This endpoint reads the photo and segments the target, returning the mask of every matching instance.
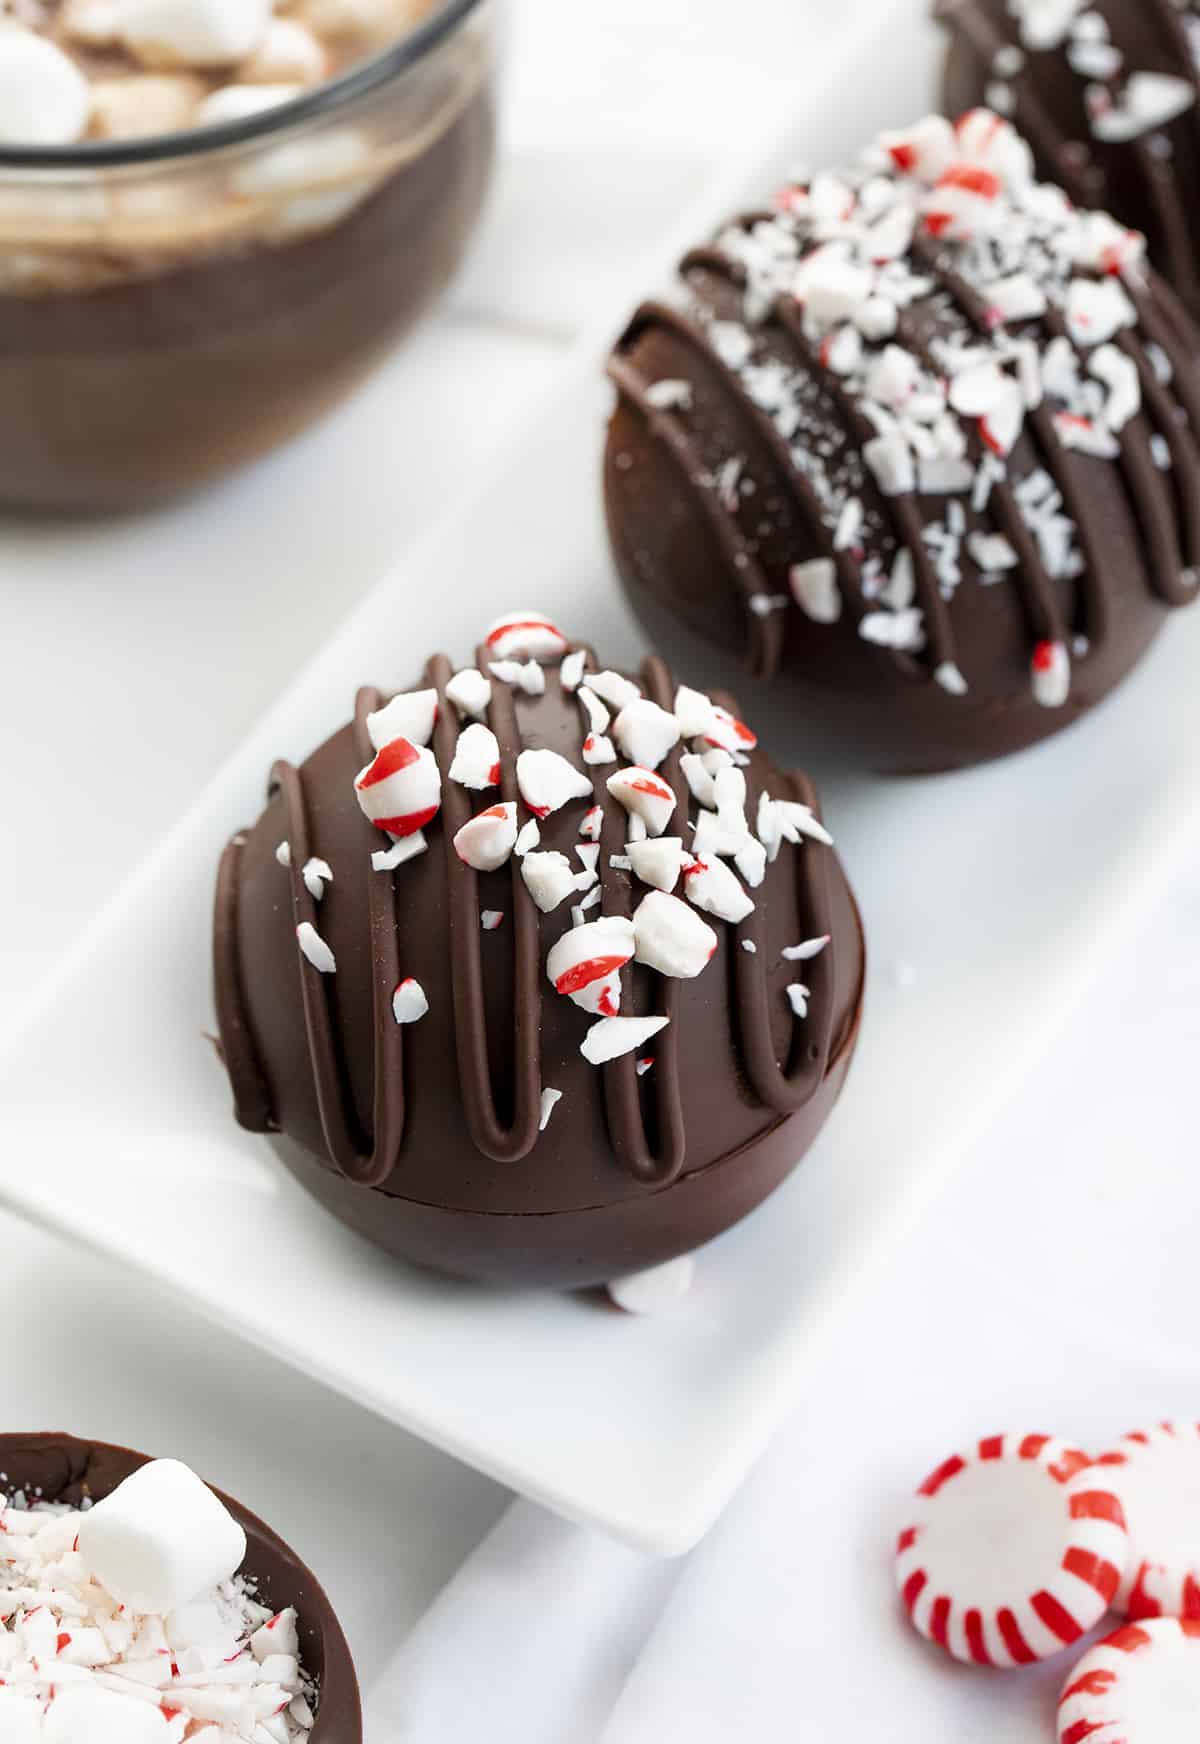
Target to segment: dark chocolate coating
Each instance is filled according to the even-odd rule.
[[[278,1611],[292,1605],[297,1609],[302,1665],[317,1681],[319,1701],[309,1744],[362,1744],[362,1725],[358,1685],[348,1644],[326,1595],[309,1568],[268,1526],[230,1497],[214,1491],[247,1533],[248,1549],[242,1572],[253,1578],[263,1602]],[[154,1456],[101,1442],[84,1441],[63,1432],[30,1434],[0,1433],[0,1490],[36,1492],[41,1500],[78,1506],[84,1499],[99,1501]]]
[[[952,38],[942,85],[946,113],[955,114],[988,100],[998,82],[1011,94],[1011,117],[1033,146],[1043,176],[1065,188],[1080,206],[1103,208],[1148,237],[1151,260],[1198,318],[1200,314],[1200,213],[1195,192],[1200,171],[1200,106],[1131,140],[1112,142],[1094,136],[1085,100],[1089,87],[1103,89],[1105,84],[1072,68],[1066,40],[1048,50],[1026,51],[1023,67],[1008,77],[995,70],[996,52],[1021,44],[1021,27],[1004,0],[936,0],[935,12]],[[1200,24],[1200,13],[1193,0],[1099,0],[1086,9],[1105,18],[1112,44],[1122,55],[1125,70],[1172,75],[1193,83],[1200,94],[1200,73],[1189,44],[1185,20]]]
[[[882,496],[857,455],[873,431],[807,338],[797,304],[781,296],[754,332],[763,357],[795,374],[820,447],[857,472],[875,554],[909,548],[929,646],[920,657],[869,644],[857,630],[867,610],[861,563],[834,544],[808,483],[774,426],[709,342],[707,322],[742,320],[744,280],[740,266],[717,248],[700,248],[681,264],[691,306],[642,305],[615,348],[608,370],[618,391],[603,468],[607,518],[615,559],[632,604],[657,642],[687,651],[671,621],[740,657],[755,675],[786,681],[801,718],[859,762],[885,772],[927,772],[965,766],[1019,750],[1069,725],[1102,700],[1144,654],[1171,608],[1195,597],[1193,569],[1200,560],[1200,373],[1193,362],[1199,339],[1181,307],[1154,275],[1127,285],[1141,322],[1116,342],[1140,371],[1144,408],[1122,431],[1120,460],[1101,459],[1064,447],[1055,434],[1047,402],[1032,413],[1008,461],[1009,475],[981,513],[965,502],[967,532],[1002,533],[1021,559],[1000,585],[983,586],[964,542],[961,580],[950,600],[943,597],[921,529],[946,512],[944,497]],[[917,240],[912,261],[936,286],[902,315],[897,341],[926,362],[937,340],[990,333],[986,310],[937,245]],[[1046,571],[1015,502],[1015,485],[1037,469],[1049,472],[1064,499],[1086,562],[1078,580],[1055,579]],[[836,623],[816,623],[788,597],[791,567],[818,558],[834,560],[844,610]],[[1031,692],[1031,657],[1042,641],[1076,648],[1070,697],[1062,708],[1042,707]],[[692,404],[685,409],[652,405],[646,390],[662,380],[687,382]],[[747,485],[733,507],[712,480],[736,457]],[[942,661],[957,665],[970,684],[966,696],[949,696],[932,676]],[[1022,326],[1045,344],[1063,325],[1054,312]],[[1148,347],[1152,342],[1171,359],[1172,383],[1157,381]],[[1172,471],[1163,473],[1151,459],[1152,437],[1169,444]],[[784,608],[759,617],[749,607],[753,596],[785,598]],[[734,221],[746,228],[769,212]]]
[[[242,1125],[275,1135],[282,1160],[342,1220],[396,1255],[442,1270],[497,1281],[568,1287],[591,1285],[690,1250],[742,1217],[773,1189],[812,1143],[842,1084],[856,1037],[865,963],[853,899],[834,853],[816,842],[784,847],[753,895],[757,908],[738,928],[708,917],[720,941],[714,958],[695,980],[673,980],[632,964],[622,974],[622,1014],[669,1013],[671,1022],[647,1047],[656,1064],[639,1078],[633,1054],[596,1068],[578,1052],[593,1018],[552,988],[544,972],[547,950],[570,927],[569,902],[542,916],[525,888],[516,857],[496,873],[479,874],[457,858],[451,839],[466,817],[497,800],[496,789],[475,796],[447,778],[459,722],[443,695],[433,746],[443,778],[443,811],[427,829],[428,851],[388,875],[371,871],[370,852],[387,844],[359,811],[352,780],[371,754],[363,723],[380,696],[362,692],[355,719],[296,769],[278,766],[264,817],[227,849],[218,883],[215,944],[216,1001],[222,1048]],[[531,697],[495,681],[488,721],[500,741],[503,800],[518,800],[514,765],[520,748],[550,747],[580,767],[582,709],[548,665],[545,696]],[[608,861],[624,851],[626,814],[605,789],[610,763],[590,770],[605,819],[601,845],[602,906],[587,915],[630,914],[647,889]],[[762,790],[816,805],[806,779],[781,775],[758,750],[746,770],[750,819]],[[570,803],[541,822],[541,847],[573,856],[586,800]],[[309,918],[336,954],[337,974],[319,977],[297,952],[295,927]],[[422,983],[431,1009],[419,1022],[399,1028],[391,1017],[391,991],[404,975]],[[328,860],[335,877],[316,906],[298,870],[311,854]],[[660,661],[649,661],[641,676],[645,693],[670,707],[675,685]],[[781,948],[824,933],[833,940],[822,956],[798,966],[781,959]],[[809,1018],[795,1021],[783,990],[800,978],[813,990]],[[689,800],[678,748],[661,767],[683,807]],[[542,1087],[563,1092],[544,1132],[537,1130]],[[437,656],[423,679],[442,690],[454,668]],[[481,931],[482,909],[505,912],[498,931]],[[275,861],[275,848],[291,842],[291,874]],[[687,835],[679,809],[668,833]]]

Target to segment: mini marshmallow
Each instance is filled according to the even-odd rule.
[[[51,41],[11,22],[0,31],[0,144],[34,147],[54,147],[78,142],[87,129],[91,103],[90,84],[72,60]]]
[[[426,851],[429,843],[421,830],[416,830],[410,835],[394,842],[391,848],[386,850],[373,851],[371,857],[372,869],[378,872],[391,871]]]
[[[662,836],[676,807],[676,797],[672,788],[659,776],[652,771],[633,765],[610,776],[606,783],[609,793],[622,804],[629,813],[640,815],[652,836]]]
[[[587,655],[584,650],[576,650],[564,657],[559,668],[560,683],[564,691],[574,692],[579,688],[584,673]]]
[[[296,935],[300,950],[309,963],[320,973],[329,974],[336,972],[336,960],[333,951],[309,921],[303,921],[296,927]]]
[[[397,1025],[404,1025],[418,1021],[428,1013],[429,1003],[421,984],[412,977],[407,977],[400,982],[393,991],[392,1002],[393,1015]]]
[[[578,833],[584,839],[595,842],[599,840],[603,823],[603,808],[599,806],[593,806],[588,809],[580,823]]]
[[[545,685],[545,676],[541,665],[535,661],[496,660],[489,663],[489,670],[496,679],[519,689],[530,695],[544,695]]]
[[[606,1287],[612,1302],[626,1312],[635,1315],[650,1315],[668,1308],[683,1298],[691,1290],[696,1266],[691,1256],[684,1255],[662,1265],[610,1281]]]
[[[552,660],[567,653],[569,645],[566,636],[547,618],[538,612],[526,610],[507,614],[491,624],[486,637],[486,647],[499,659],[521,658],[539,660]]]
[[[569,861],[563,854],[552,851],[535,851],[527,854],[521,862],[521,871],[525,884],[538,908],[544,913],[549,913],[576,890],[575,877]]]
[[[277,107],[301,94],[304,87],[297,85],[274,84],[270,85],[234,85],[218,88],[205,97],[195,111],[195,125],[202,127],[224,126],[237,123]]]
[[[547,1087],[541,1092],[539,1115],[539,1132],[545,1132],[555,1107],[562,1098],[562,1092],[556,1089]]]
[[[633,916],[636,960],[662,974],[678,978],[693,978],[705,968],[718,946],[718,936],[694,911],[676,897],[660,891],[654,891],[643,899]]]
[[[754,910],[754,904],[732,871],[717,857],[697,859],[684,872],[684,888],[688,899],[699,908],[731,923],[740,923]]]
[[[590,1064],[599,1065],[635,1050],[665,1027],[670,1021],[668,1017],[637,1018],[611,1017],[602,1018],[590,1028],[581,1045],[580,1051]]]
[[[528,819],[518,832],[514,846],[514,850],[518,857],[522,857],[537,847],[540,841],[540,831],[536,820]]]
[[[589,733],[585,738],[582,748],[582,758],[585,764],[592,766],[616,762],[616,752],[611,739],[608,735]]]
[[[638,699],[642,694],[639,687],[619,673],[607,669],[597,673],[586,674],[581,681],[584,687],[592,690],[613,708],[619,710]]]
[[[355,789],[362,812],[378,828],[393,836],[404,837],[421,829],[435,817],[441,805],[440,776],[435,758],[427,748],[417,746],[406,737],[398,737],[380,749],[374,761],[355,776]]]
[[[592,781],[559,754],[547,749],[525,749],[519,754],[516,769],[518,786],[525,805],[539,818],[544,818],[572,799],[593,797]]]
[[[314,32],[296,20],[288,18],[272,18],[255,50],[239,69],[239,77],[246,84],[289,84],[307,86],[322,82],[328,76],[329,62],[326,50]]]
[[[460,714],[482,719],[485,715],[491,699],[491,683],[477,668],[466,668],[456,673],[446,684],[445,693]]]
[[[640,698],[621,709],[613,725],[613,736],[625,756],[641,767],[655,769],[680,740],[680,730],[675,717],[650,700]]]
[[[372,745],[378,753],[397,738],[404,738],[418,747],[429,746],[438,714],[438,692],[432,688],[417,692],[399,694],[381,709],[367,714],[366,729]]]
[[[234,1575],[246,1557],[246,1534],[210,1489],[186,1466],[175,1460],[154,1460],[143,1466],[77,1520],[78,1551],[85,1568],[127,1609],[138,1612],[169,1613]]]
[[[119,16],[121,36],[129,50],[147,65],[174,65],[218,66],[240,61],[252,53],[265,36],[271,14],[272,0],[122,0]]]
[[[547,954],[546,974],[557,991],[585,1010],[607,1016],[616,1016],[620,999],[620,970],[633,957],[635,946],[633,922],[621,917],[610,916],[576,926],[561,937]]]
[[[495,735],[486,725],[476,722],[467,726],[460,734],[448,777],[469,789],[478,791],[499,785],[501,774],[499,745]]]
[[[690,739],[703,736],[711,719],[714,705],[707,695],[686,686],[678,686],[674,700],[674,714],[681,737]]]
[[[117,41],[119,32],[119,0],[66,0],[59,12],[58,21],[64,34],[73,40],[95,48],[110,47]]]
[[[90,133],[101,139],[131,139],[188,129],[195,123],[198,109],[205,95],[205,87],[199,79],[189,74],[140,74],[93,81],[91,88]]]
[[[311,856],[302,869],[302,877],[306,887],[314,900],[319,902],[323,897],[326,883],[333,882],[333,872],[326,860]]]
[[[172,1744],[174,1735],[161,1707],[94,1685],[57,1685],[38,1738],[45,1744]]]
[[[468,820],[455,834],[452,843],[460,859],[476,870],[486,872],[497,870],[508,861],[515,846],[517,837],[516,806],[514,802],[504,802],[489,807]]]
[[[632,869],[640,880],[660,891],[669,892],[676,887],[683,865],[683,842],[679,837],[661,837],[627,844],[627,852]]]

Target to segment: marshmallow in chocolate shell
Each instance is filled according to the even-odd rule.
[[[804,724],[827,745],[884,769],[925,770],[964,765],[1023,747],[1078,719],[1126,676],[1174,608],[1195,598],[1200,562],[1200,376],[1200,336],[1145,260],[1144,240],[1102,212],[1083,211],[1057,187],[1036,181],[1030,149],[1005,117],[978,108],[954,123],[934,116],[877,140],[854,169],[798,179],[684,258],[680,299],[642,305],[609,362],[619,398],[609,431],[605,488],[612,545],[633,605],[660,641],[691,649],[695,633],[790,686]],[[662,380],[685,383],[687,393],[656,394]]]
[[[298,767],[277,764],[264,817],[229,845],[218,878],[215,949],[218,1027],[239,1121],[271,1136],[286,1166],[337,1216],[398,1256],[453,1273],[534,1284],[580,1286],[655,1266],[696,1247],[762,1201],[803,1155],[840,1091],[857,1034],[864,964],[858,915],[807,777],[777,770],[730,698],[678,685],[657,658],[630,675],[605,666],[541,612],[515,611],[496,621],[467,665],[435,655],[411,690],[392,700],[364,689],[351,722]],[[796,971],[782,953],[798,939],[829,936],[832,944],[805,972],[812,996],[802,1018],[788,993]],[[583,747],[601,723],[640,761],[589,767]],[[417,696],[432,731],[425,747],[411,740]],[[302,869],[325,864],[319,908]],[[296,939],[307,926],[329,954],[317,960]],[[683,771],[688,757],[707,784],[700,799]]]

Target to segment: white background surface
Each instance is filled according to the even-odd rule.
[[[1200,1029],[1200,906],[1194,865],[984,1146],[855,1324],[725,1521],[687,1562],[654,1564],[516,1504],[500,1489],[201,1324],[141,1285],[9,1220],[0,1220],[0,1326],[5,1327],[4,1427],[65,1427],[175,1453],[240,1495],[310,1557],[340,1609],[367,1687],[387,1678],[370,1738],[453,1744],[486,1731],[491,1744],[614,1744],[790,1735],[999,1741],[1047,1737],[1058,1670],[1006,1678],[944,1667],[896,1621],[887,1557],[906,1493],[955,1442],[998,1429],[1044,1429],[1096,1444],[1149,1417],[1197,1414],[1200,1371],[1194,1336],[1195,1141],[1189,1089]],[[789,57],[818,53],[830,10],[812,0],[745,0],[734,18],[713,0],[611,0],[603,9],[515,0],[505,161],[490,225],[448,305],[351,405],[311,436],[239,480],[144,522],[58,528],[27,522],[0,530],[0,753],[8,828],[0,861],[0,1029],[54,957],[214,770],[290,675],[446,497],[494,456],[580,325],[611,312],[623,254],[644,251],[680,201],[721,164],[723,128],[745,128],[787,88]],[[884,92],[864,83],[860,107],[873,126]],[[896,1119],[937,1124],[937,1108],[909,1108]],[[78,990],[104,1024],[104,988]],[[273,1257],[246,1287],[270,1293]]]

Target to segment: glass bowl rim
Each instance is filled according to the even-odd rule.
[[[44,147],[0,146],[0,171],[89,171],[106,168],[150,165],[204,157],[229,148],[266,139],[278,132],[322,120],[393,81],[428,56],[472,14],[490,0],[445,0],[427,19],[385,51],[294,98],[235,122],[127,140],[85,142],[68,146]]]

